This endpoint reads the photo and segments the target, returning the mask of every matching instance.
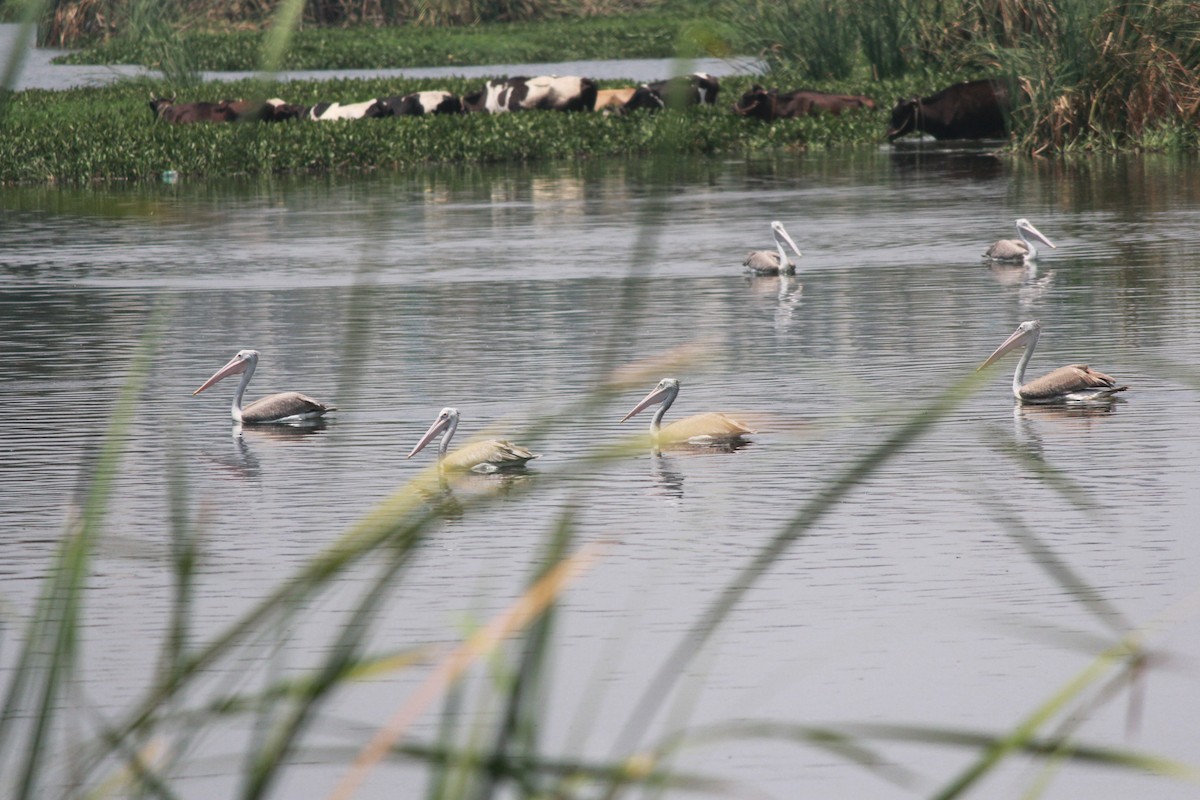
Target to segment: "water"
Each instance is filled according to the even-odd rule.
[[[580,542],[608,542],[601,558],[564,598],[543,742],[552,755],[603,759],[666,654],[735,574],[806,502],[922,404],[974,368],[1025,318],[1044,325],[1033,373],[1083,359],[1132,386],[1111,409],[1015,409],[1009,390],[1013,355],[990,374],[986,387],[858,488],[777,560],[694,664],[647,740],[677,725],[765,719],[797,723],[890,722],[1006,732],[1092,661],[1114,625],[1146,625],[1194,600],[1200,548],[1196,535],[1200,334],[1200,185],[1193,159],[1118,158],[1074,164],[998,160],[979,150],[909,146],[749,161],[609,161],[538,167],[450,168],[400,174],[84,190],[8,189],[0,198],[0,400],[6,410],[0,476],[6,665],[153,308],[168,312],[91,580],[79,702],[112,718],[149,684],[170,602],[168,474],[181,469],[204,548],[197,593],[197,636],[217,633],[433,459],[404,457],[445,404],[462,410],[461,437],[488,430],[526,443],[543,455],[488,511],[454,513],[493,478],[429,499],[451,513],[400,577],[370,642],[377,652],[450,641],[506,607],[532,570],[562,509],[577,504]],[[778,796],[921,797],[970,763],[965,750],[881,744],[878,751],[919,775],[914,785],[895,786],[823,750],[755,739],[686,750],[678,766]],[[1172,660],[1144,676],[1141,707],[1122,694],[1081,727],[1084,740],[1195,761],[1197,627],[1194,612],[1152,639]],[[550,482],[579,453],[642,429],[649,420],[617,421],[666,373],[684,382],[670,417],[717,409],[748,418],[762,431],[738,451],[650,451]],[[340,406],[319,431],[230,429],[228,382],[194,398],[188,395],[241,347],[263,352],[248,397],[293,388]],[[246,689],[242,674],[310,665],[348,614],[368,570],[344,578],[299,624],[214,670],[213,685]],[[425,678],[419,668],[338,693],[304,743],[357,749]],[[1047,797],[1194,797],[1195,787],[1133,772],[1070,766],[1052,778]],[[1034,270],[984,267],[978,254],[1025,215],[1058,245]],[[746,279],[739,270],[746,250],[770,246],[769,220],[782,219],[804,253],[796,280]],[[185,797],[230,795],[238,737],[206,742],[183,772]],[[524,426],[585,396],[615,367],[650,364],[643,381],[533,439]],[[343,771],[318,755],[288,772],[277,796],[323,797]],[[412,796],[425,782],[420,769],[387,766],[374,773],[362,797]],[[1048,551],[1116,609],[1101,619],[1050,574]],[[1035,780],[1036,770],[1021,760],[985,783],[976,796],[1013,797]],[[1033,477],[1026,461],[1040,458],[1096,504],[1081,508]],[[1013,530],[1029,530],[1043,552],[1031,555]]]

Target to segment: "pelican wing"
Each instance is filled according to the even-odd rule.
[[[661,443],[683,442],[701,440],[705,441],[734,439],[757,432],[740,422],[724,414],[712,412],[695,415],[676,421],[660,429],[658,438]]]
[[[780,270],[780,259],[778,251],[773,250],[769,251],[751,251],[746,257],[743,264],[748,270],[757,274],[777,274]],[[795,270],[795,263],[789,259],[784,271],[789,273]]]
[[[524,466],[529,461],[539,456],[525,448],[505,440],[486,440],[467,444],[448,454],[442,462],[444,468],[455,470],[493,471]]]
[[[1029,247],[1022,241],[1018,239],[1002,239],[990,246],[984,255],[988,259],[1004,261],[1005,260],[1023,260],[1029,251]]]
[[[1029,402],[1048,402],[1061,401],[1078,397],[1106,397],[1127,389],[1124,385],[1118,386],[1116,378],[1092,369],[1087,364],[1071,364],[1057,369],[1025,384],[1020,389],[1020,399]]]
[[[246,423],[261,423],[276,422],[291,418],[312,418],[319,417],[329,411],[336,410],[336,407],[324,404],[299,392],[285,392],[267,396],[255,401],[242,409],[242,421]]]

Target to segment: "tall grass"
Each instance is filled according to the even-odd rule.
[[[920,94],[942,88],[930,81],[929,70],[945,70],[969,77],[1007,78],[1018,101],[1013,109],[1013,136],[1018,147],[1036,152],[1082,147],[1135,147],[1174,141],[1178,145],[1194,146],[1193,128],[1200,109],[1200,5],[1190,0],[1154,0],[1132,4],[1117,0],[914,0],[841,4],[818,0],[786,0],[780,4],[754,2],[733,2],[740,30],[781,74],[796,75],[806,80],[851,79],[862,72],[878,79],[909,77]]]

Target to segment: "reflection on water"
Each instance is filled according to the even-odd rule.
[[[0,396],[7,418],[0,482],[5,608],[31,609],[82,473],[88,469],[153,308],[168,311],[111,505],[112,540],[96,550],[97,590],[89,596],[84,693],[107,714],[144,688],[158,656],[147,636],[168,614],[166,560],[129,555],[163,551],[171,525],[170,466],[180,462],[206,530],[197,630],[217,631],[414,477],[437,473],[404,457],[428,426],[430,410],[452,402],[541,453],[537,473],[416,481],[414,490],[442,522],[408,568],[371,642],[381,650],[457,637],[465,608],[483,617],[506,607],[541,556],[546,534],[574,507],[578,539],[619,542],[568,594],[547,725],[556,730],[581,713],[591,720],[589,743],[568,756],[605,756],[649,676],[722,586],[809,502],[933,395],[971,371],[1020,320],[1038,317],[1055,333],[1040,343],[1038,361],[1059,365],[1086,356],[1132,385],[1123,402],[1097,408],[1014,406],[1007,370],[858,487],[779,557],[716,639],[692,721],[751,718],[920,722],[1001,730],[1092,657],[1046,641],[1061,630],[1090,630],[1095,620],[1025,553],[980,499],[980,486],[1133,621],[1151,620],[1193,591],[1200,564],[1194,411],[1200,391],[1152,364],[1200,362],[1200,190],[1193,160],[1155,157],[1082,163],[1014,161],[980,152],[911,147],[760,159],[442,168],[412,173],[77,190],[13,189],[0,194]],[[580,457],[628,439],[628,396],[581,403],[625,363],[658,363],[670,352],[690,408],[749,409],[769,420],[745,447],[649,450],[601,464]],[[231,427],[224,403],[189,403],[196,382],[241,346],[271,352],[270,387],[291,386],[338,401],[337,417],[316,427]],[[734,747],[720,762],[720,774],[776,796],[880,796],[878,782],[819,753]],[[1178,675],[1152,671],[1141,748],[1188,760],[1200,699]],[[1034,267],[997,272],[978,261],[999,221],[1022,216],[1044,220],[1059,246]],[[739,267],[749,241],[772,219],[783,219],[805,252],[796,278],[746,278]],[[1057,778],[1068,796],[1189,796],[1169,781],[1073,768]],[[350,612],[334,601],[279,651],[290,668],[306,666]],[[364,701],[329,700],[332,713],[374,731],[397,686],[363,685]],[[1013,441],[1101,506],[1084,512],[1013,457]],[[957,757],[940,751],[901,760],[937,777],[957,772]],[[1031,619],[1029,636],[1000,633],[981,621],[1018,613]],[[197,778],[214,797],[237,791],[232,777]],[[422,777],[404,776],[364,798],[417,789]],[[589,673],[606,688],[597,709],[581,700]],[[1189,620],[1173,645],[1189,656],[1200,634]],[[1121,747],[1120,734],[1097,724],[1089,739]],[[532,423],[564,411],[550,432]]]

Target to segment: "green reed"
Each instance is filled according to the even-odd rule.
[[[1158,0],[1130,4],[1115,0],[908,0],[843,4],[820,0],[787,0],[781,3],[735,0],[730,5],[742,36],[780,72],[808,80],[849,80],[861,77],[918,79],[922,95],[947,85],[929,74],[931,70],[1007,80],[1015,100],[1012,120],[1014,145],[1022,150],[1039,152],[1081,148],[1196,148],[1198,143],[1194,122],[1200,107],[1200,6],[1188,0]]]

